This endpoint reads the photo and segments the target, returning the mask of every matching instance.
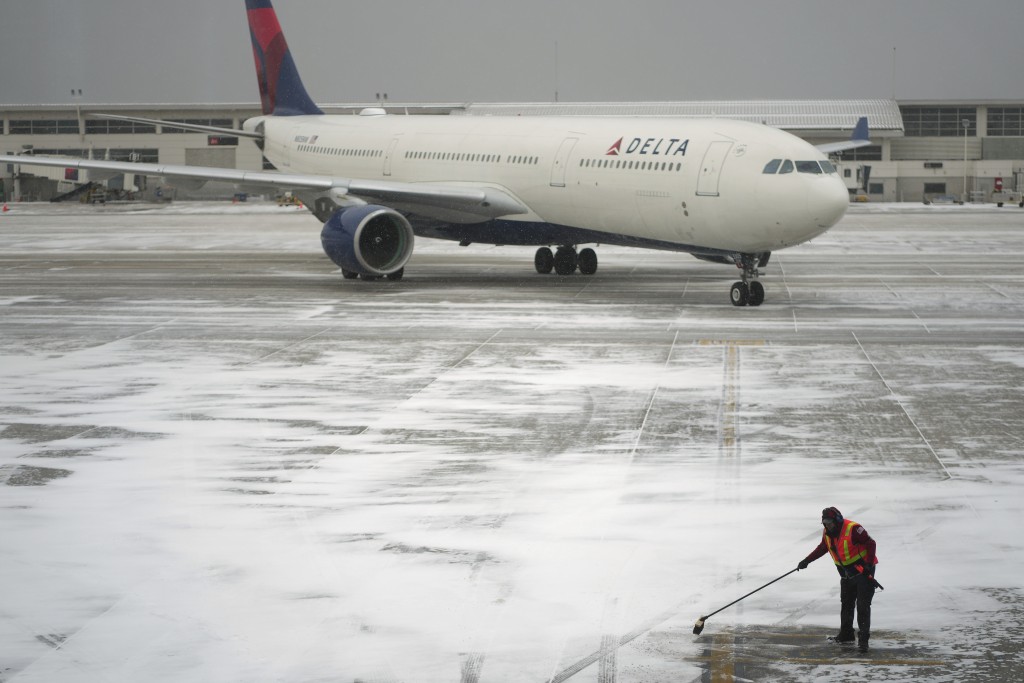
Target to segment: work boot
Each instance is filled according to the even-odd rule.
[[[869,634],[861,632],[858,637],[858,648],[859,652],[863,653],[867,653],[869,649]]]
[[[853,642],[856,638],[855,633],[852,628],[848,630],[844,628],[835,636],[831,640],[837,643],[844,643]]]

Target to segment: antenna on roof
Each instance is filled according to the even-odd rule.
[[[554,46],[554,70],[555,82],[554,101],[556,104],[559,100],[559,74],[558,51],[558,42],[556,39]]]
[[[894,45],[892,49],[892,75],[891,79],[892,95],[891,99],[894,100],[896,99],[896,46]]]

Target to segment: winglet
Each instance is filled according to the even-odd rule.
[[[263,113],[267,115],[287,116],[304,115],[317,115],[323,113],[308,95],[299,75],[273,7],[270,0],[245,0]]]
[[[862,147],[872,144],[869,137],[870,134],[867,117],[860,117],[856,124],[850,139],[840,142],[821,144],[815,147],[824,154],[829,154]]]

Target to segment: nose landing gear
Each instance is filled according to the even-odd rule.
[[[754,306],[758,306],[763,303],[765,295],[765,291],[760,282],[756,280],[748,283],[740,281],[734,283],[731,288],[730,293],[731,302],[735,306],[742,306],[747,305]]]
[[[760,306],[765,298],[765,291],[763,286],[758,280],[760,267],[767,265],[770,255],[770,251],[763,254],[742,254],[736,262],[737,267],[742,269],[741,281],[735,282],[730,289],[730,298],[733,306]]]

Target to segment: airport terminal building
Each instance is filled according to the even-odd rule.
[[[835,156],[836,165],[856,200],[918,202],[931,198],[953,196],[975,202],[991,202],[994,190],[1024,190],[1024,101],[769,100],[680,102],[611,103],[386,104],[384,108],[392,115],[419,114],[475,116],[502,115],[569,115],[721,117],[753,121],[784,129],[816,144],[848,138],[858,118],[868,116],[873,144]],[[11,154],[46,154],[170,164],[185,164],[253,170],[271,168],[251,139],[189,132],[165,126],[96,117],[92,112],[231,128],[260,113],[257,104],[228,105],[0,105],[0,152]],[[232,196],[232,187],[206,188],[201,191],[163,186],[157,179],[88,177],[87,171],[32,169],[5,164],[0,170],[0,197],[5,201],[49,200],[92,181],[102,180],[104,190],[118,197],[157,199]],[[321,106],[329,114],[356,114],[364,108],[382,106],[377,102]]]

